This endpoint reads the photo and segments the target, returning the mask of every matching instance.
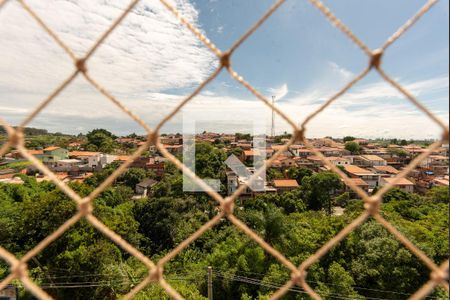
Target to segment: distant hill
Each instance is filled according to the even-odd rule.
[[[35,128],[27,127],[24,129],[24,133],[27,137],[28,136],[46,135],[49,134],[47,130]],[[6,129],[0,126],[0,135],[6,135]]]

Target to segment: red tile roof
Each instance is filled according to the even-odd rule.
[[[55,146],[52,146],[45,148],[44,151],[53,151],[61,148],[56,146]]]
[[[274,187],[277,188],[295,188],[300,186],[296,180],[285,179],[281,179],[283,180],[274,180]]]

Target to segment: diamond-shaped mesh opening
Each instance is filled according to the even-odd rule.
[[[8,280],[8,276],[10,275],[10,268],[8,264],[3,260],[4,259],[0,260],[0,284],[7,284],[9,283],[4,283],[4,281]]]
[[[369,219],[346,238],[333,248],[318,262],[312,265],[308,272],[307,283],[323,298],[335,297],[362,298],[370,298],[379,297],[391,299],[403,299],[411,297],[416,291],[418,286],[424,285],[429,279],[429,270],[425,264],[421,262],[393,236],[373,219]],[[437,293],[430,295],[430,299],[436,297]]]
[[[147,120],[157,120],[170,112],[162,110],[154,111],[155,106],[162,107],[166,105],[169,97],[180,98],[177,92],[184,90],[186,86],[192,87],[199,84],[212,73],[218,64],[218,58],[184,26],[176,21],[160,2],[147,2],[139,2],[135,8],[112,34],[104,41],[104,47],[100,47],[90,61],[90,68],[92,68],[92,75],[101,85],[110,87],[110,92],[126,102],[128,106]],[[178,8],[181,13],[192,10],[193,5],[188,2],[181,2]],[[199,26],[197,17],[193,16],[193,25]],[[164,83],[153,84],[158,80],[164,76]],[[173,55],[176,49],[177,55]],[[191,72],[194,68],[197,72]]]
[[[219,298],[224,296],[232,298],[236,298],[246,294],[251,297],[257,297],[259,293],[263,291],[267,294],[277,288],[266,284],[265,281],[270,280],[270,276],[282,274],[288,276],[279,278],[278,287],[283,284],[283,280],[289,278],[289,269],[274,258],[256,243],[247,237],[242,232],[235,229],[231,223],[226,222],[222,228],[215,230],[215,237],[210,238],[216,242],[211,245],[211,250],[206,254],[206,261],[211,268],[209,272],[212,274],[212,280],[214,288],[214,296]],[[196,268],[192,268],[192,272],[198,271],[207,274],[208,270],[205,266],[199,266]],[[206,291],[206,280],[200,287]],[[268,290],[261,289],[265,284]]]
[[[11,26],[3,26],[0,30],[0,37],[4,42],[0,45],[0,49],[3,58],[0,63],[0,69],[3,74],[10,74],[6,77],[2,78],[0,84],[5,87],[5,97],[2,103],[2,117],[12,124],[19,125],[22,121],[23,116],[31,114],[33,108],[47,96],[49,92],[61,83],[62,79],[70,75],[72,71],[71,63],[66,54],[43,29],[22,7],[18,1],[11,1],[0,14],[0,22]],[[29,48],[30,43],[35,45]],[[6,89],[9,95],[6,97]]]
[[[434,123],[441,127],[443,132],[442,141],[448,141],[448,126],[444,123],[417,100],[415,96],[384,72],[381,66],[383,53],[436,4],[437,0],[430,0],[378,50],[372,51],[319,0],[309,0],[313,5],[319,9],[328,20],[340,30],[370,58],[369,66],[345,86],[315,112],[309,115],[300,127],[280,109],[272,106],[269,99],[249,83],[232,68],[231,59],[235,50],[239,48],[270,16],[280,8],[285,1],[278,0],[252,28],[226,52],[222,52],[195,27],[190,20],[185,19],[167,0],[161,0],[163,5],[202,42],[220,58],[221,65],[213,75],[203,83],[157,126],[155,133],[138,117],[96,82],[90,75],[88,61],[105,40],[140,1],[133,0],[106,32],[101,36],[84,57],[79,58],[62,41],[33,10],[20,1],[22,5],[36,20],[39,24],[68,55],[74,63],[75,68],[74,73],[55,89],[27,119],[23,124],[28,124],[38,113],[70,84],[76,76],[82,75],[100,92],[144,128],[148,136],[148,142],[144,145],[101,185],[85,199],[66,186],[50,171],[24,149],[24,138],[20,131],[7,126],[8,136],[8,143],[0,150],[3,155],[9,146],[14,146],[77,203],[79,212],[43,242],[38,248],[27,253],[25,262],[20,262],[12,255],[0,248],[0,254],[6,258],[10,264],[14,266],[12,276],[20,280],[28,290],[38,297],[44,299],[50,298],[42,289],[31,281],[26,270],[27,262],[47,247],[81,218],[84,217],[100,231],[122,248],[145,264],[151,273],[125,297],[130,298],[136,295],[152,281],[156,281],[174,299],[183,299],[163,277],[163,270],[155,266],[149,259],[102,223],[92,215],[92,201],[125,170],[127,166],[151,144],[156,144],[160,150],[164,148],[157,138],[160,128],[207,85],[222,69],[226,69],[232,77],[265,104],[270,107],[294,129],[294,135],[291,142],[302,141],[312,150],[313,146],[304,138],[309,122],[325,109],[335,100],[344,94],[374,68],[390,84],[407,97],[409,101],[429,116]],[[422,287],[412,298],[419,299],[428,295],[437,285],[441,285],[448,290],[448,261],[440,268],[380,215],[379,210],[380,197],[390,189],[390,185],[373,197],[369,197],[363,193],[359,194],[365,203],[365,212],[326,243],[324,247],[304,261],[298,272],[292,263],[253,232],[233,214],[233,203],[243,190],[238,191],[226,200],[217,193],[207,193],[221,205],[222,213],[239,229],[292,271],[292,279],[272,296],[276,298],[282,297],[295,284],[299,283],[305,288],[307,293],[318,298],[305,282],[305,275],[304,271],[326,254],[329,250],[361,224],[371,215],[405,245],[433,271],[429,282]],[[163,155],[176,165],[179,169],[183,169],[183,165],[175,160],[167,151],[162,151]],[[404,176],[415,167],[414,163],[399,174],[399,178]],[[333,171],[343,176],[337,167],[330,166]],[[5,1],[0,1],[0,9],[4,8]],[[194,181],[206,187],[197,177]],[[1,126],[9,125],[0,119]],[[172,254],[179,254],[181,248]],[[430,148],[438,147],[438,142]],[[314,151],[324,161],[324,157]],[[268,166],[274,161],[269,159]],[[428,152],[420,159],[428,156]],[[250,181],[255,180],[255,175]]]
[[[2,245],[5,249],[18,256],[22,256],[35,247],[72,217],[76,214],[76,206],[73,200],[68,197],[53,184],[49,182],[38,184],[35,178],[21,175],[17,180],[20,178],[23,183],[2,185],[6,192],[2,197],[2,213],[5,221],[14,222],[14,224],[3,224],[2,228]],[[5,195],[15,195],[15,197],[8,197]]]
[[[99,298],[117,297],[118,294],[125,294],[139,281],[130,274],[128,262],[132,263],[136,269],[145,268],[143,264],[135,259],[132,255],[120,248],[85,220],[81,220],[68,230],[64,234],[28,263],[31,276],[45,290],[54,298],[78,297]],[[127,240],[133,240],[132,233],[118,232]],[[113,229],[117,229],[109,223],[108,225]]]

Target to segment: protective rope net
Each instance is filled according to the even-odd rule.
[[[448,274],[449,264],[448,260],[440,266],[437,265],[381,215],[380,206],[383,196],[442,144],[448,142],[449,128],[411,94],[384,71],[382,61],[383,56],[388,48],[396,41],[436,4],[439,0],[430,0],[379,48],[372,50],[367,46],[319,0],[308,0],[311,4],[317,8],[329,22],[342,32],[368,56],[368,63],[364,70],[307,117],[300,125],[275,106],[255,88],[233,69],[231,59],[235,51],[274,13],[287,1],[278,0],[257,23],[253,26],[226,51],[220,50],[197,28],[184,18],[168,0],[158,0],[207,47],[218,57],[220,64],[217,69],[171,112],[161,120],[155,128],[151,128],[140,118],[96,81],[89,73],[88,62],[105,40],[121,23],[141,0],[133,0],[107,30],[99,38],[83,57],[78,57],[24,0],[9,0],[18,2],[67,54],[73,62],[74,68],[73,73],[46,97],[19,126],[14,128],[0,117],[0,125],[6,129],[8,140],[0,149],[0,157],[12,148],[16,149],[77,204],[77,213],[20,259],[0,246],[0,257],[10,265],[10,273],[0,284],[0,291],[16,279],[21,281],[26,289],[39,299],[52,299],[44,290],[31,279],[27,270],[27,263],[83,218],[112,241],[143,263],[148,269],[148,276],[132,289],[123,299],[131,299],[150,284],[159,284],[173,299],[184,299],[166,280],[164,274],[164,266],[208,230],[225,218],[291,271],[291,279],[272,295],[270,299],[279,299],[288,292],[293,286],[298,285],[314,299],[322,299],[307,283],[307,269],[370,217],[374,219],[385,228],[430,269],[430,279],[409,299],[423,299],[439,285],[449,292]],[[226,71],[239,83],[292,126],[293,135],[289,142],[279,149],[252,177],[233,194],[226,198],[208,188],[207,184],[199,178],[164,148],[159,138],[159,130],[223,71]],[[406,97],[412,104],[425,114],[442,129],[442,138],[417,157],[391,182],[371,196],[356,185],[347,175],[334,165],[305,138],[306,127],[311,121],[372,71],[378,72],[384,80]],[[297,266],[255,233],[233,214],[235,201],[256,178],[293,144],[301,141],[334,172],[338,174],[350,188],[360,196],[365,204],[365,211],[311,256]],[[142,127],[148,136],[146,142],[108,178],[87,197],[81,197],[30,153],[25,146],[23,130],[35,117],[79,76],[84,77],[91,85]],[[150,146],[156,146],[165,157],[188,176],[218,203],[218,214],[156,263],[151,260],[109,228],[93,215],[93,200],[108,187]],[[8,0],[0,0],[0,12],[5,6]]]

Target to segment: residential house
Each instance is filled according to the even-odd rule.
[[[136,185],[135,190],[137,195],[139,195],[143,197],[148,197],[152,195],[151,190],[158,182],[158,181],[151,179],[146,179]]]
[[[114,162],[123,163],[129,160],[131,156],[125,155],[118,155],[120,156],[116,156],[114,160]]]
[[[421,167],[424,168],[428,169],[432,172],[437,176],[442,176],[448,174],[449,162],[449,158],[445,156],[435,155],[431,155],[421,162]]]
[[[244,150],[241,155],[241,161],[244,162],[248,163],[252,163],[258,159],[262,159],[262,155],[259,149],[253,149],[251,150]]]
[[[305,148],[305,146],[303,145],[291,145],[289,148],[289,150],[294,156],[299,157],[300,155],[300,150],[304,150]]]
[[[241,148],[243,150],[251,150],[252,148],[252,144],[248,143],[237,143],[236,146],[237,148]]]
[[[405,178],[401,178],[398,182],[394,184],[394,186],[403,190],[407,192],[414,192],[414,190],[415,184],[409,180]],[[390,178],[383,177],[385,178],[381,178],[380,185],[383,186],[387,185],[395,182],[393,181],[397,179],[395,178],[388,177]]]
[[[341,156],[345,154],[348,154],[346,150],[338,148],[330,147],[323,147],[318,149],[319,153],[320,152],[325,156],[332,156],[337,157]]]
[[[248,184],[251,177],[254,173],[254,168],[246,168],[247,172],[247,176],[241,176],[237,175],[234,171],[226,171],[227,177],[227,191],[228,195],[232,195],[236,190],[240,188],[240,186]],[[242,192],[241,197],[247,197],[262,193],[271,193],[276,192],[276,189],[272,187],[267,185],[267,183],[264,178],[260,177],[254,180],[251,184],[251,188],[247,186],[243,193]]]
[[[369,193],[369,184],[360,178],[350,178],[350,180],[352,183],[366,192]],[[344,191],[349,193],[352,198],[359,198],[359,196],[343,179],[342,181],[344,185]]]
[[[369,191],[370,191],[376,188],[379,184],[380,179],[380,175],[366,169],[353,165],[346,165],[345,164],[344,169],[348,176],[352,178],[359,178],[363,180],[367,183],[369,184]]]
[[[369,149],[371,148],[366,148],[364,149],[363,149],[362,153],[366,155],[375,155],[380,157],[385,160],[391,158],[392,156],[392,152],[390,152],[385,148],[377,148]]]
[[[55,163],[60,160],[67,159],[69,158],[69,150],[65,149],[59,147],[53,146],[51,147],[45,148],[43,151],[43,157],[42,155],[43,163],[46,164],[50,165],[54,163]]]
[[[299,187],[299,185],[297,181],[296,180],[286,179],[275,179],[277,180],[273,180],[273,187],[278,191],[276,192],[281,193],[293,190]]]
[[[180,135],[176,135],[172,136],[168,136],[160,137],[160,141],[162,144],[169,145],[179,145],[183,144],[183,137]]]
[[[312,156],[314,155],[313,151],[307,148],[290,148],[290,151],[297,157],[308,158],[306,157]]]
[[[311,162],[314,169],[318,169],[323,166],[324,166],[324,162],[323,161],[320,157],[316,156],[310,156],[306,158]]]
[[[359,139],[355,139],[354,142],[358,143],[360,145],[365,146],[363,145],[367,145],[369,144],[369,140],[361,138],[357,138]]]
[[[432,186],[440,186],[449,187],[449,178],[447,175],[446,177],[440,178],[435,178],[432,182]]]
[[[358,166],[365,167],[383,166],[387,166],[387,161],[384,159],[376,155],[360,155],[362,156],[358,156],[354,157],[354,164]]]
[[[329,147],[333,147],[335,143],[332,139],[328,138],[322,138],[318,139],[315,139],[311,141],[312,145],[316,148]]]
[[[399,170],[391,166],[375,166],[371,169],[377,174],[380,174],[382,178],[383,177],[393,177],[399,174],[400,172]]]
[[[327,161],[328,159],[332,164],[336,166],[340,166],[351,165],[352,163],[350,159],[349,158],[339,157],[327,157]]]
[[[313,162],[312,162],[306,158],[298,157],[294,157],[294,159],[298,167],[303,168],[311,168],[311,170],[314,166]]]
[[[82,172],[84,173],[80,173],[73,175],[70,176],[71,181],[74,182],[82,183],[87,179],[92,176],[93,176],[94,173],[90,172]]]
[[[183,154],[183,145],[172,145],[164,144],[163,147],[171,154],[175,156],[178,156]]]
[[[274,150],[270,148],[265,148],[267,149],[259,149],[259,152],[260,150],[262,156],[266,158],[270,158],[274,155],[275,151]]]
[[[43,150],[36,150],[30,149],[26,151],[32,155],[39,159],[42,159],[44,154]],[[9,157],[16,159],[16,160],[25,159],[21,153],[17,150],[14,150],[10,153]]]
[[[147,164],[146,165],[146,169],[153,171],[156,175],[157,177],[161,177],[163,176],[165,172],[165,168],[167,159],[163,157],[157,156],[155,157],[150,157]]]
[[[99,171],[103,169],[106,165],[110,164],[115,161],[117,157],[115,155],[105,154],[99,152],[79,151],[73,151],[69,153],[69,157],[73,159],[77,159],[82,161],[82,164],[84,164],[83,169],[87,171]]]
[[[272,145],[271,147],[274,151],[275,153],[281,150],[286,146],[283,145]],[[286,150],[282,152],[281,155],[287,157],[293,157],[293,154],[288,150]]]
[[[59,172],[75,172],[79,171],[82,167],[82,161],[75,159],[61,159],[51,165],[50,168],[52,171]]]
[[[285,155],[280,155],[279,157],[272,162],[272,167],[275,168],[289,168],[297,166],[297,160],[296,162],[295,158],[289,157],[283,156]]]

